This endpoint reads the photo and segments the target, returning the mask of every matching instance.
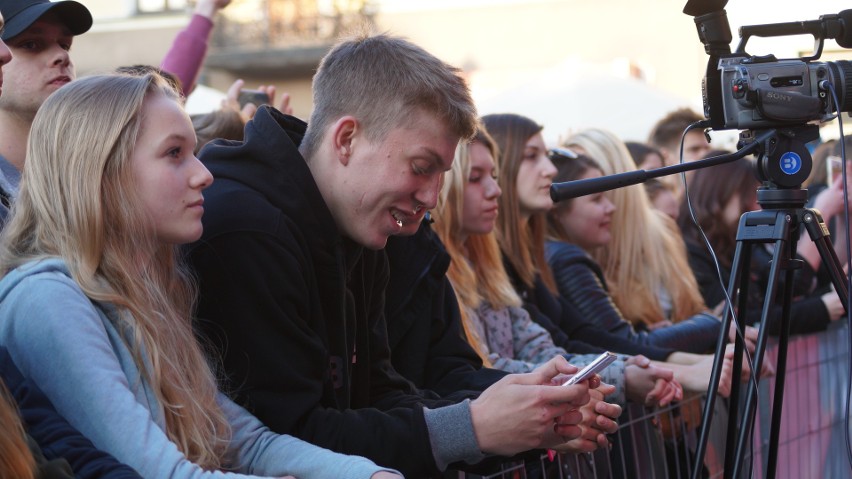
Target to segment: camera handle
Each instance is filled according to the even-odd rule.
[[[772,409],[766,477],[775,477],[786,367],[794,270],[801,267],[802,261],[795,258],[797,242],[803,225],[818,251],[844,307],[848,311],[848,299],[846,295],[847,283],[842,267],[831,244],[828,231],[818,210],[804,208],[808,192],[800,188],[801,182],[791,186],[800,177],[807,177],[811,168],[811,158],[804,145],[813,136],[812,125],[777,132],[769,137],[747,131],[742,133],[743,143],[753,143],[752,138],[762,138],[758,147],[758,170],[765,187],[758,190],[758,202],[764,210],[744,213],[739,222],[728,292],[732,302],[737,301],[737,311],[747,312],[749,269],[752,247],[758,244],[774,244],[769,280],[765,293],[754,360],[754,374],[760,371],[767,342],[769,314],[775,302],[781,270],[785,271],[775,388]],[[725,455],[724,478],[739,478],[747,450],[752,441],[754,416],[756,412],[757,381],[749,381],[742,415],[738,413],[742,368],[744,323],[737,324],[740,331],[735,342],[734,363]],[[702,418],[702,426],[696,452],[696,462],[692,479],[700,478],[721,373],[727,336],[732,318],[729,308],[725,314],[716,349],[710,384]],[[797,155],[801,161],[797,166],[794,161]],[[801,152],[790,156],[791,151]]]

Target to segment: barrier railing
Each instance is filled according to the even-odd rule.
[[[819,478],[852,479],[852,472],[845,449],[844,418],[849,375],[848,327],[836,325],[826,332],[791,338],[789,343],[785,389],[779,440],[777,479]],[[689,478],[695,461],[694,452],[703,406],[702,398],[696,395],[668,408],[649,410],[640,406],[631,405],[619,421],[619,431],[613,435],[611,451],[599,451],[594,454],[543,456],[536,462],[507,462],[500,471],[487,476],[458,473],[459,478],[514,479],[546,477],[564,479],[617,479],[621,478],[650,479]],[[748,457],[751,470],[745,470],[742,477],[762,477],[765,472],[765,458],[769,440],[770,407],[775,378],[768,378],[760,381],[757,414],[755,422],[753,449]],[[711,428],[709,446],[703,462],[703,478],[722,478],[727,406],[725,401],[717,401]],[[771,341],[764,359],[774,364],[777,359],[777,348]]]

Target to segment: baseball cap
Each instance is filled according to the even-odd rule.
[[[5,41],[10,39],[21,33],[46,13],[50,11],[55,12],[57,16],[69,29],[76,36],[89,30],[93,22],[91,14],[85,6],[73,0],[66,0],[54,2],[46,0],[0,0],[0,12],[3,16],[5,23],[5,27],[0,38]]]

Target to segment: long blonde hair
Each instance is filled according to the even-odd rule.
[[[658,297],[658,293],[662,288],[668,292],[672,300],[671,320],[675,322],[685,319],[706,309],[694,276],[688,263],[685,245],[678,229],[671,218],[653,208],[642,185],[634,185],[610,191],[615,208],[611,227],[612,239],[608,245],[590,252],[602,267],[610,287],[613,300],[625,317],[634,324],[652,324],[666,319]],[[589,129],[573,135],[564,141],[564,146],[580,150],[597,161],[605,175],[635,170],[635,165],[624,143],[612,133],[601,129]]]
[[[196,291],[174,245],[161,244],[151,232],[152,221],[144,213],[129,162],[142,126],[145,98],[162,94],[177,101],[177,94],[156,73],[143,76],[104,75],[80,79],[55,92],[41,107],[32,124],[19,196],[13,207],[11,219],[0,238],[0,270],[4,273],[30,260],[58,256],[65,261],[72,277],[91,300],[115,305],[118,314],[116,328],[123,333],[137,365],[164,408],[167,435],[190,460],[207,469],[222,468],[230,429],[216,401],[217,386],[212,372],[193,333],[191,314]]]
[[[468,340],[487,364],[488,360],[484,353],[485,345],[472,324],[469,312],[475,310],[484,302],[496,309],[521,305],[521,301],[510,282],[503,266],[500,249],[494,233],[482,235],[470,235],[463,239],[462,226],[464,202],[464,191],[471,171],[470,156],[470,144],[462,140],[457,147],[452,167],[446,174],[437,206],[432,212],[435,219],[434,229],[452,258],[447,274],[459,300],[464,332]],[[481,125],[477,130],[473,142],[478,142],[488,149],[495,161],[499,153],[493,140]]]
[[[31,479],[35,477],[35,462],[32,454],[26,443],[25,431],[15,402],[2,380],[0,380],[0,431],[4,432],[0,436],[0,478]]]
[[[502,190],[502,194],[499,200],[499,212],[496,235],[501,249],[508,261],[526,286],[532,288],[538,276],[552,292],[557,293],[556,285],[549,267],[545,259],[544,246],[546,227],[545,218],[535,215],[525,221],[521,215],[517,190],[517,178],[524,155],[524,149],[527,141],[534,135],[540,133],[543,127],[530,119],[516,114],[494,114],[484,116],[482,120],[500,150],[500,156],[498,160],[499,174],[499,184]]]

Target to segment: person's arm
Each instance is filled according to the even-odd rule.
[[[21,375],[5,348],[0,347],[0,377],[5,383],[16,402],[27,432],[38,445],[45,457],[52,460],[60,458],[66,460],[77,477],[81,479],[137,479],[142,477],[128,466],[118,462],[114,457],[98,449],[85,437],[68,423],[57,411],[41,390],[30,380]]]
[[[576,308],[581,317],[593,322],[609,332],[638,343],[689,352],[702,353],[712,350],[718,337],[721,321],[709,314],[701,313],[674,324],[649,331],[636,331],[613,302],[602,280],[602,273],[595,270],[593,260],[585,255],[570,254],[567,248],[551,249],[552,254],[549,260],[561,296]]]
[[[214,26],[213,21],[218,11],[227,6],[232,0],[198,0],[189,23],[185,29],[178,33],[160,65],[161,70],[174,74],[180,79],[184,97],[188,96],[194,89],[198,76],[207,53],[209,39]]]
[[[536,365],[544,363],[558,355],[568,355],[566,350],[554,344],[550,334],[540,325],[532,321],[526,310],[518,307],[508,307],[507,311],[511,322],[513,346],[516,358]]]
[[[643,355],[654,360],[664,360],[674,351],[673,349],[638,343],[614,334],[582,318],[573,305],[567,302],[564,298],[554,295],[539,278],[533,296],[527,301],[535,304],[545,316],[559,319],[557,324],[568,337],[614,352],[630,355]]]
[[[142,382],[132,362],[121,364],[117,355],[125,346],[119,332],[108,330],[95,307],[70,278],[60,273],[42,273],[27,278],[4,297],[0,309],[0,338],[24,376],[32,379],[67,420],[98,447],[136,470],[144,477],[166,477],[185,479],[248,477],[206,470],[186,459],[158,424],[159,409],[153,415],[149,407],[158,408],[148,384]],[[129,351],[124,350],[124,359],[130,359]]]
[[[548,242],[548,262],[554,277],[560,295],[575,307],[580,316],[610,332],[629,339],[648,343],[647,338],[635,331],[630,323],[622,315],[613,301],[601,277],[602,273],[590,257],[577,246],[564,243]]]
[[[235,463],[243,465],[254,475],[278,477],[285,474],[301,478],[313,477],[318,478],[330,477],[369,478],[380,471],[395,472],[389,469],[381,468],[368,459],[356,456],[348,456],[330,451],[289,435],[280,435],[273,433],[247,411],[234,403],[221,393],[217,399],[230,425],[232,437],[231,449],[236,455]]]

